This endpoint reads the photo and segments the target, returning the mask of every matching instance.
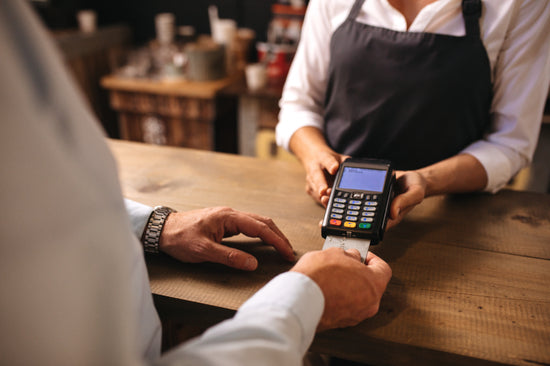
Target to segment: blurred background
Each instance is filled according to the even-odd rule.
[[[256,33],[259,40],[266,40],[268,25],[272,16],[271,5],[279,2],[275,0],[154,0],[113,1],[107,0],[33,0],[32,3],[48,27],[53,30],[58,30],[78,27],[75,15],[80,9],[94,9],[97,13],[97,21],[99,26],[123,23],[128,24],[132,30],[135,44],[141,44],[155,37],[155,26],[153,19],[155,14],[169,12],[175,14],[177,25],[193,25],[198,35],[210,33],[208,13],[207,9],[211,5],[217,6],[220,17],[236,20],[239,26],[253,29]]]
[[[29,0],[52,34],[60,49],[67,65],[109,137],[149,143],[227,152],[272,159],[295,159],[289,153],[276,145],[274,132],[278,118],[278,104],[284,83],[298,43],[308,0],[136,0],[130,1],[96,0]],[[550,98],[543,117],[539,143],[533,163],[512,180],[510,188],[550,193]]]

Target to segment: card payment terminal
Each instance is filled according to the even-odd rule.
[[[374,245],[381,241],[383,237],[389,212],[395,179],[395,175],[390,162],[385,160],[348,158],[340,166],[335,178],[330,197],[324,217],[322,227],[322,236],[326,238],[323,249],[336,246],[346,249],[353,248],[358,249],[364,263],[370,244]]]

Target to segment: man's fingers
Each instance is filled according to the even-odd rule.
[[[249,254],[234,248],[231,248],[218,243],[212,242],[208,253],[204,253],[205,257],[204,259],[209,262],[218,263],[237,269],[249,271],[257,269],[258,263],[255,257]]]
[[[345,250],[346,254],[351,257],[358,260],[359,261],[361,261],[361,257],[360,253],[357,249],[353,248]]]
[[[259,215],[239,212],[235,212],[232,218],[236,233],[241,233],[250,237],[257,237],[266,243],[273,246],[284,258],[290,261],[295,260],[294,252],[290,243],[286,237],[274,223],[270,218],[264,217]]]
[[[286,241],[287,241],[289,246],[292,248],[291,244],[290,243],[284,234],[278,227],[271,218],[266,217],[256,214],[250,214],[253,218],[266,224],[269,228]]]
[[[372,252],[368,252],[366,260],[366,263],[369,267],[371,269],[375,272],[381,274],[389,281],[392,275],[392,271],[390,266],[384,261]]]

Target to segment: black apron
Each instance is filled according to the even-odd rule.
[[[397,169],[416,169],[455,155],[472,142],[480,139],[488,128],[492,91],[489,59],[480,38],[479,19],[481,12],[481,0],[463,0],[462,7],[466,30],[466,36],[462,37],[420,32],[400,32],[359,23],[355,20],[365,0],[356,0],[346,20],[333,34],[330,45],[329,77],[325,102],[325,136],[329,146],[337,152],[357,157],[383,158],[391,160]]]

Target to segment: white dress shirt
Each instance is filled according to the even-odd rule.
[[[487,191],[496,191],[506,184],[517,172],[531,161],[538,139],[543,111],[550,83],[550,2],[545,0],[483,0],[483,11],[480,23],[482,40],[490,61],[494,96],[491,109],[491,129],[484,138],[469,145],[462,151],[476,157],[484,167],[488,176]],[[329,45],[332,34],[345,20],[355,0],[311,0],[308,6],[300,43],[287,78],[280,103],[281,110],[276,131],[277,143],[288,149],[290,139],[297,129],[307,126],[312,126],[324,130],[323,106],[328,77],[327,73],[330,56]],[[388,0],[366,0],[358,17],[359,22],[403,32],[426,32],[460,36],[466,35],[461,6],[462,0],[438,0],[426,6],[421,10],[408,29],[404,16],[389,4]]]
[[[308,277],[298,273],[286,273],[277,277],[242,306],[235,317],[215,327],[199,338],[173,350],[167,357],[160,357],[160,323],[153,304],[142,248],[136,236],[151,208],[141,207],[141,224],[131,224],[125,208],[117,175],[117,168],[99,126],[65,69],[55,47],[26,1],[0,0],[0,108],[2,120],[0,138],[0,201],[4,210],[0,224],[0,365],[119,365],[164,364],[209,365],[299,365],[312,340],[324,306],[324,298],[318,286]]]

